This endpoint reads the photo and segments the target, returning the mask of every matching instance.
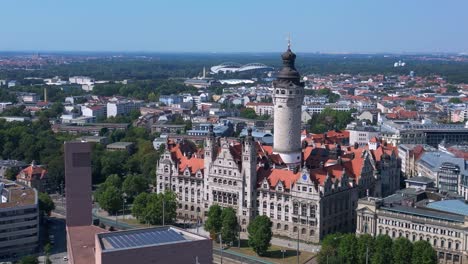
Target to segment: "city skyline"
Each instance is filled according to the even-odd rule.
[[[468,50],[464,44],[468,39],[468,29],[459,25],[468,24],[468,19],[462,12],[468,7],[468,3],[461,1],[440,2],[436,1],[415,2],[395,1],[389,3],[330,1],[324,3],[316,1],[295,1],[295,8],[284,10],[284,3],[278,1],[232,2],[187,1],[181,0],[168,3],[158,3],[143,1],[137,4],[120,1],[101,1],[97,3],[86,1],[73,3],[49,0],[40,2],[28,1],[24,6],[10,1],[2,4],[9,11],[0,17],[0,23],[10,25],[0,29],[0,35],[6,36],[0,44],[0,51],[105,51],[128,52],[212,52],[228,53],[243,52],[280,52],[285,48],[288,34],[292,35],[292,46],[296,52],[351,53],[424,53],[445,52],[466,53]]]

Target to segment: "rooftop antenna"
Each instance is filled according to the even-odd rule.
[[[287,37],[288,45],[288,50],[290,50],[291,44],[291,35],[292,34],[288,33],[288,39]]]

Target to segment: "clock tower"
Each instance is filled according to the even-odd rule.
[[[278,74],[277,79],[273,83],[273,95],[272,95],[274,107],[274,139],[273,152],[279,154],[284,162],[291,167],[301,164],[301,113],[304,96],[304,83],[300,81],[300,75],[294,66],[296,56],[290,49],[289,42],[287,51],[282,54],[283,67]]]

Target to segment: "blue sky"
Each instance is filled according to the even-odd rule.
[[[218,0],[132,0],[2,0],[0,4],[0,51],[24,50],[31,51],[129,51],[186,52],[272,52],[285,50],[287,34],[291,32],[293,49],[300,52],[468,52],[468,1],[464,0],[324,0],[236,0],[232,1]]]

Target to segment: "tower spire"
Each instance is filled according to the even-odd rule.
[[[292,49],[291,48],[291,35],[292,34],[288,33],[288,39],[287,37],[288,45],[288,50]]]

